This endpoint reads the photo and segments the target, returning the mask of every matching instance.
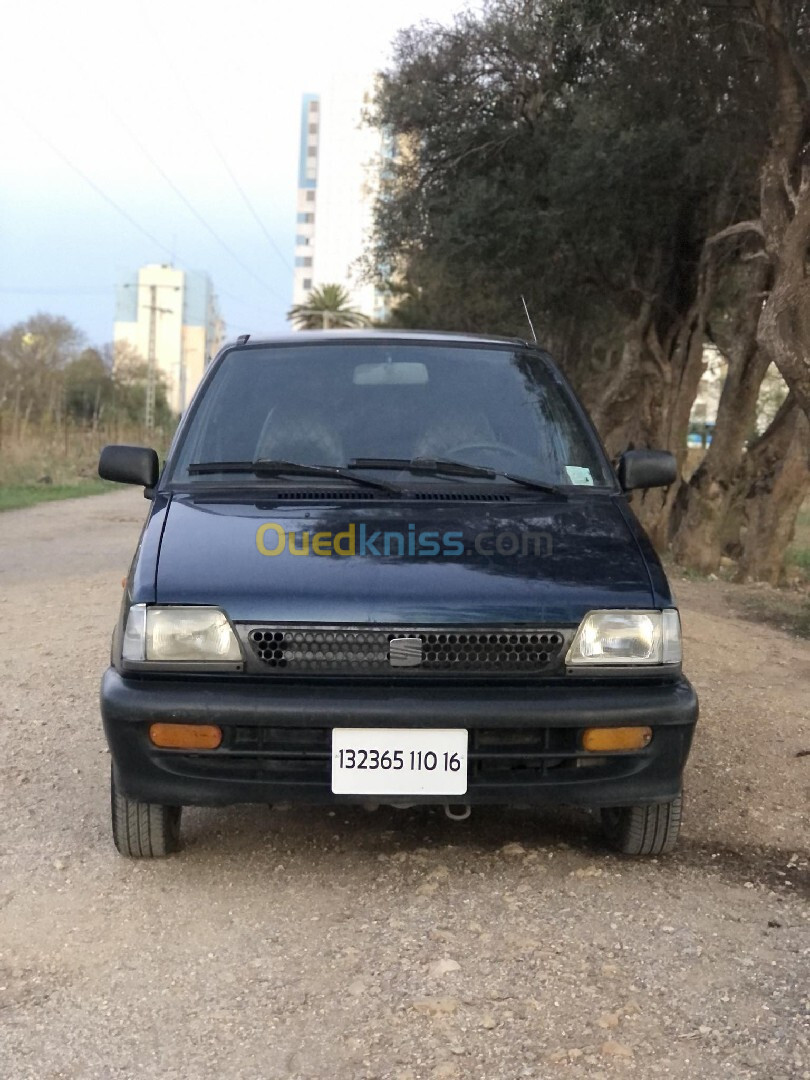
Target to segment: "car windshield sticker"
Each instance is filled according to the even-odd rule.
[[[570,465],[566,465],[565,468],[571,483],[577,485],[586,485],[593,486],[594,482],[592,474],[589,468],[585,467]]]

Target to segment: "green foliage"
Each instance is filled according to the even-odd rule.
[[[64,370],[64,402],[67,413],[73,418],[91,423],[112,397],[113,380],[101,354],[95,349],[85,349],[78,357],[66,363]]]
[[[75,426],[97,425],[104,420],[131,425],[142,422],[145,405],[147,366],[143,358],[124,343],[107,349],[83,348],[82,334],[63,317],[39,314],[0,333],[0,415],[5,417],[7,430],[18,431],[22,425],[47,425],[71,423]],[[174,419],[168,404],[165,382],[158,372],[156,391],[156,426],[164,429],[173,426]]]
[[[800,511],[797,517],[793,541],[788,549],[786,562],[789,566],[797,569],[806,583],[810,585],[810,507]]]
[[[114,485],[98,479],[89,479],[71,484],[56,484],[0,485],[0,511],[25,508],[42,502],[59,500],[109,492],[114,489]]]
[[[82,334],[64,318],[43,314],[38,314],[0,334],[0,410],[12,409],[17,416],[22,415],[28,420],[37,421],[58,411],[61,405],[62,376],[65,365],[77,355],[82,342]]]
[[[136,351],[124,343],[119,343],[114,347],[110,366],[111,392],[109,410],[116,419],[125,423],[142,424],[145,410],[148,364]],[[165,377],[159,370],[156,374],[155,397],[155,428],[159,431],[171,431],[177,421],[168,403]]]
[[[737,47],[740,15],[724,4],[654,0],[491,0],[480,15],[465,11],[449,28],[425,23],[398,36],[393,67],[383,78],[374,121],[392,134],[398,153],[376,209],[377,246],[369,263],[393,268],[389,285],[400,300],[393,319],[401,324],[526,334],[520,295],[524,293],[547,342],[570,354],[595,338],[619,343],[627,326],[648,304],[658,338],[664,341],[695,296],[703,240],[755,203],[757,168],[766,134],[761,65]]]
[[[287,316],[293,323],[297,329],[320,329],[357,328],[369,325],[369,319],[357,309],[352,307],[350,294],[343,286],[336,284],[327,284],[311,290],[305,303],[291,306]]]

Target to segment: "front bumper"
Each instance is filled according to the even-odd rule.
[[[315,804],[376,801],[369,796],[334,795],[330,787],[332,727],[464,727],[470,732],[468,792],[464,795],[379,799],[383,802],[470,804],[563,803],[596,806],[623,806],[667,801],[677,796],[698,713],[697,696],[687,680],[593,683],[563,681],[515,685],[335,683],[269,683],[242,677],[129,678],[110,667],[103,679],[101,693],[102,718],[120,789],[132,799],[174,805],[292,802]],[[157,721],[219,724],[225,734],[220,749],[200,752],[157,749],[148,738],[148,725]],[[580,735],[585,726],[651,725],[654,737],[645,750],[594,755],[581,750]]]

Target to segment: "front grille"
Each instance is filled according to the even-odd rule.
[[[532,727],[528,728],[470,728],[469,733],[468,766],[468,789],[471,795],[506,786],[526,789],[544,783],[584,781],[629,775],[636,770],[640,754],[632,752],[622,752],[601,758],[580,749],[580,731],[575,728]],[[217,777],[302,786],[312,791],[330,788],[332,729],[327,727],[275,727],[235,725],[224,727],[223,745],[217,750],[192,753],[172,753],[164,755],[161,763],[164,768],[187,775],[202,777]]]
[[[264,625],[245,628],[251,652],[267,670],[280,674],[313,673],[351,674],[374,673],[409,675],[439,672],[464,672],[468,674],[517,673],[529,675],[548,672],[560,663],[566,638],[562,631],[549,629],[435,628],[286,627]],[[405,667],[391,662],[390,643],[395,638],[418,639],[420,646],[411,641],[417,660],[421,646],[421,661]]]

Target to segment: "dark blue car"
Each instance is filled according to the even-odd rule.
[[[444,805],[451,817],[465,818],[473,805],[567,803],[599,807],[607,839],[626,854],[657,854],[673,848],[681,819],[682,775],[698,713],[696,694],[682,673],[679,617],[662,566],[624,497],[627,490],[668,484],[676,475],[672,456],[646,449],[626,452],[613,470],[583,409],[545,351],[519,340],[426,333],[321,332],[230,344],[213,361],[177,432],[162,473],[154,450],[113,445],[104,449],[98,471],[108,479],[143,485],[152,502],[130,572],[101,693],[102,717],[112,756],[112,820],[115,843],[123,854],[150,858],[177,849],[182,806],[285,802]]]

